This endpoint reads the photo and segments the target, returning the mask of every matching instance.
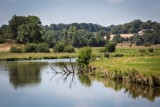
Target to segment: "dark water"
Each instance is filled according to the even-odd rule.
[[[55,74],[51,67],[57,71],[61,71],[65,69],[55,62],[62,61],[68,61],[66,60],[39,60],[41,61],[36,61],[14,62],[0,62],[0,107],[160,107],[160,89],[156,89],[142,86],[139,86],[111,81],[104,79],[96,79],[93,77],[89,77],[86,75],[78,75],[74,74],[65,75],[59,74],[55,75]]]

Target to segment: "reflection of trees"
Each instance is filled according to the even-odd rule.
[[[115,91],[119,91],[123,89],[125,89],[124,93],[128,93],[131,98],[135,99],[139,97],[145,98],[149,100],[150,101],[154,101],[156,97],[160,97],[160,89],[158,88],[149,87],[135,84],[129,83],[124,83],[121,81],[113,81],[115,80],[100,78],[102,79],[98,79],[98,81],[102,81],[107,88],[111,88],[115,90]],[[97,79],[91,76],[90,77],[92,80]]]
[[[69,80],[67,79],[71,77],[69,88],[72,88],[72,83],[73,83],[75,79],[76,67],[76,63],[72,62],[71,61],[71,57],[69,60],[70,62],[58,62],[53,64],[55,65],[50,64],[50,68],[52,69],[54,74],[51,78],[51,81],[55,76],[59,75],[62,77],[58,80],[63,80],[63,82],[67,82],[65,81]],[[54,68],[55,66],[61,69],[62,70],[57,70]]]
[[[22,87],[28,85],[33,85],[37,84],[41,81],[40,74],[40,69],[48,63],[29,62],[14,62],[16,63],[11,63],[7,64],[7,65],[9,72],[10,77],[10,81],[15,88]]]
[[[88,87],[90,87],[92,83],[91,84],[91,80],[88,75],[84,74],[79,74],[78,76],[79,80],[81,83],[82,84]]]

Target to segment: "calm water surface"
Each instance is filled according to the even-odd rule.
[[[10,62],[0,62],[0,107],[160,107],[160,89],[157,89],[145,87],[126,84],[110,81],[103,79],[98,79],[98,80],[93,77],[89,77],[84,75],[60,75],[62,74],[55,75],[55,74],[51,67],[57,71],[61,71],[64,69],[56,62],[66,62],[69,60],[62,60],[55,59],[57,60],[42,60],[32,61]]]

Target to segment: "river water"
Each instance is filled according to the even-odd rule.
[[[63,72],[64,68],[57,63],[62,62],[67,62],[67,59],[56,59],[54,60],[42,60],[30,61],[8,62],[0,62],[0,107],[160,107],[160,89],[155,89],[150,87],[138,86],[110,81],[106,79],[97,79],[93,77],[89,77],[86,75],[68,74],[69,75],[59,73],[55,75],[55,70],[59,72]],[[73,70],[71,67],[68,69]],[[76,72],[76,68],[75,69]]]

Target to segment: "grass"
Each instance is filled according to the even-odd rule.
[[[135,69],[139,71],[140,71],[140,73],[147,75],[159,75],[160,77],[160,46],[158,45],[154,45],[156,46],[146,47],[141,46],[137,48],[137,46],[130,47],[126,46],[121,47],[117,47],[115,52],[114,53],[110,53],[110,59],[102,57],[100,60],[97,60],[91,63],[91,67],[92,66],[96,67],[100,69],[99,71],[111,71],[118,70],[123,72],[127,72],[130,69]],[[149,48],[153,48],[154,49],[153,52],[148,52]],[[99,53],[102,56],[105,54]],[[99,50],[101,49],[100,47]],[[96,51],[98,50],[97,48]]]
[[[143,74],[146,75],[150,76],[151,75],[156,75],[160,76],[160,56],[145,56],[141,57],[127,57],[115,58],[113,57],[109,59],[105,59],[105,58],[102,59],[91,63],[92,66],[99,68],[99,71],[105,72],[108,71],[112,71],[116,70],[124,72],[126,72],[131,69],[135,69],[139,71]]]
[[[14,58],[18,60],[23,60],[24,59],[28,60],[29,59],[48,59],[63,58],[72,57],[76,57],[77,54],[75,53],[14,53],[4,52],[0,52],[0,60],[14,59]]]

